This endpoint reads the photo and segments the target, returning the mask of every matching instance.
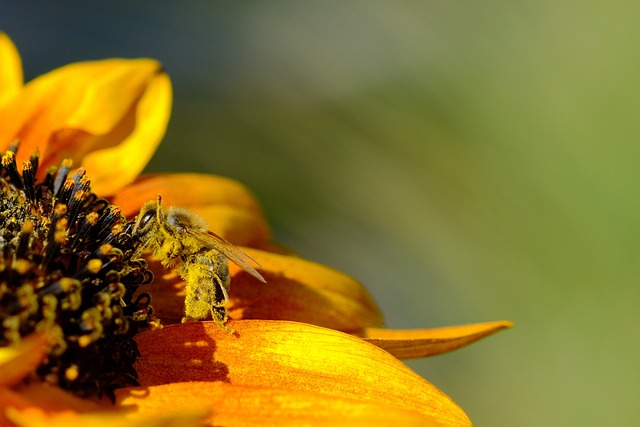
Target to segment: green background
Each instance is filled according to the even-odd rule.
[[[83,2],[7,2],[0,12],[0,26],[20,47],[28,78],[72,61],[118,56],[149,56],[161,60],[175,83],[174,111],[167,136],[148,171],[194,171],[226,175],[246,183],[262,202],[277,239],[309,258],[348,272],[366,284],[382,308],[389,327],[406,328],[450,325],[504,319],[515,321],[515,328],[448,355],[408,362],[411,367],[455,399],[478,426],[631,426],[640,423],[638,351],[638,259],[640,254],[638,182],[639,98],[638,8],[632,2],[526,1],[351,1],[300,2],[294,0],[253,2],[110,2],[99,7]]]

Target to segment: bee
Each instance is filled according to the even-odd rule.
[[[229,298],[230,280],[228,260],[231,260],[261,282],[267,282],[249,263],[258,264],[229,242],[209,230],[205,220],[198,215],[182,207],[172,206],[164,210],[159,194],[156,201],[150,201],[144,204],[135,219],[132,231],[133,238],[140,242],[137,253],[149,248],[159,258],[165,268],[176,266],[177,271],[186,283],[185,312],[182,322],[207,319],[210,315],[219,327],[228,333],[234,333],[233,329],[224,325],[228,318],[226,304]]]

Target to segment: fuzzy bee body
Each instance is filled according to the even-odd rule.
[[[253,261],[229,242],[209,231],[204,219],[184,208],[175,206],[163,209],[159,195],[158,200],[145,203],[135,220],[132,233],[135,239],[140,241],[139,252],[149,249],[160,259],[164,267],[176,267],[177,271],[186,283],[185,294],[185,321],[206,319],[211,315],[218,326],[227,332],[232,333],[232,329],[226,326],[227,314],[226,306],[230,284],[228,261],[230,259],[259,280],[265,282],[264,278],[248,263]]]

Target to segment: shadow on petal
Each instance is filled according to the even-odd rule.
[[[230,299],[227,308],[231,319],[287,320],[304,322],[347,332],[360,331],[364,328],[381,325],[382,321],[381,313],[364,287],[354,279],[343,273],[295,256],[281,255],[243,247],[241,249],[258,262],[262,266],[258,269],[268,283],[262,283],[240,268],[230,262],[231,284],[229,295]],[[159,261],[149,258],[149,268],[154,274],[154,282],[148,290],[153,296],[152,304],[156,315],[166,324],[179,323],[184,313],[184,283],[174,270],[164,268]]]
[[[212,322],[188,323],[168,326],[160,330],[140,334],[136,338],[142,356],[137,365],[140,383],[143,387],[197,380],[210,381],[227,381],[232,384],[251,387],[270,387],[287,390],[318,393],[324,395],[382,405],[415,412],[437,420],[444,420],[450,425],[469,426],[470,422],[462,410],[447,396],[388,353],[356,337],[333,330],[297,322],[244,320],[232,322],[228,325],[237,331],[234,335],[227,334]],[[226,376],[222,372],[212,373],[202,366],[227,366]]]
[[[233,319],[264,319],[300,321],[347,332],[358,331],[366,327],[374,327],[382,324],[382,314],[367,290],[357,281],[348,275],[320,264],[295,256],[277,254],[250,248],[240,248],[260,265],[259,271],[267,281],[266,285],[259,282],[235,265],[229,265],[232,278],[229,311]]]
[[[169,382],[202,381],[212,381],[229,382],[229,368],[226,362],[217,360],[216,355],[218,345],[213,335],[208,332],[210,326],[208,322],[192,322],[190,323],[171,325],[162,329],[144,335],[144,337],[159,340],[150,345],[156,350],[153,360],[142,360],[138,362],[137,369],[148,367],[152,364],[161,365],[163,372],[154,372],[146,371],[151,377],[161,377]],[[169,330],[168,335],[172,335],[172,331],[184,331],[179,340],[162,342],[167,333],[163,330]],[[148,380],[144,386],[155,381]],[[142,342],[146,343],[145,338],[141,338]],[[231,340],[235,337],[227,335]],[[221,330],[223,334],[228,335]]]

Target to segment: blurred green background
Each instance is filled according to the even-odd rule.
[[[227,175],[246,183],[262,201],[278,241],[313,259],[350,273],[365,283],[381,306],[389,326],[403,328],[438,326],[504,319],[514,320],[516,328],[449,355],[409,362],[410,366],[455,399],[478,426],[631,426],[640,424],[638,349],[638,259],[640,252],[638,169],[640,131],[638,6],[630,2],[526,1],[361,1],[346,2],[250,1],[241,2],[157,1],[93,3],[83,2],[5,2],[0,11],[0,28],[9,34],[21,50],[28,79],[68,62],[116,56],[149,56],[161,60],[174,81],[174,110],[167,137],[148,169],[152,171],[195,171]]]

